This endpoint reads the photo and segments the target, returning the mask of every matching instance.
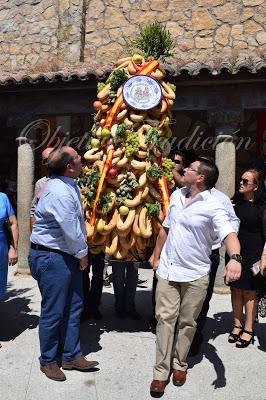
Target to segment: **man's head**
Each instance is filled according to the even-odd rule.
[[[63,176],[70,177],[75,179],[81,175],[82,171],[81,157],[74,149],[68,146],[63,146],[63,147],[55,150],[50,153],[47,164],[49,171],[51,175]]]
[[[189,187],[196,186],[202,191],[213,188],[218,180],[219,175],[219,171],[215,163],[205,158],[201,158],[199,157],[185,169],[184,176],[184,182],[185,186]]]
[[[49,156],[54,149],[55,148],[49,147],[45,148],[42,152],[41,156],[42,160],[42,164],[45,165],[47,165],[47,163]]]

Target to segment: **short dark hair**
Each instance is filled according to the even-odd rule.
[[[206,189],[210,189],[214,187],[217,181],[219,176],[219,172],[218,168],[214,162],[206,158],[202,157],[199,157],[195,160],[200,162],[200,164],[198,168],[198,172],[203,175],[204,175],[205,179],[205,185]]]
[[[74,160],[72,156],[66,151],[61,149],[57,150],[55,150],[51,152],[48,158],[47,165],[49,172],[50,176],[51,175],[63,176],[65,174],[67,167],[68,164],[73,164]]]

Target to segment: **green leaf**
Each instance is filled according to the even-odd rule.
[[[159,216],[161,210],[161,206],[159,202],[155,202],[157,203],[146,203],[145,206],[147,209],[149,216],[154,218]]]

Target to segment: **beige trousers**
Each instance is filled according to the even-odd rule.
[[[154,379],[161,380],[167,380],[171,369],[172,368],[186,371],[188,365],[186,361],[187,357],[196,329],[196,321],[202,307],[207,291],[209,280],[209,274],[194,281],[188,282],[174,282],[163,279],[157,276],[158,280],[156,291],[156,318],[158,322],[156,330],[156,363],[154,367]]]

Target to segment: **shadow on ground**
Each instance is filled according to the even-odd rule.
[[[224,312],[220,313],[214,314],[213,318],[207,318],[206,323],[203,334],[203,342],[200,349],[199,354],[193,357],[189,357],[189,368],[193,368],[193,367],[201,362],[203,357],[207,358],[213,366],[217,376],[215,380],[212,383],[215,389],[225,387],[226,383],[225,368],[223,363],[214,344],[213,343],[218,336],[226,334],[229,334],[232,328],[232,316],[231,312]],[[259,345],[257,345],[259,350],[266,351],[266,339],[265,335],[266,331],[266,324],[264,323],[255,324],[254,329]],[[212,339],[212,343],[208,342]],[[229,347],[231,345],[228,343]]]
[[[6,298],[0,302],[0,314],[2,323],[0,330],[0,341],[8,341],[13,340],[27,329],[33,329],[37,327],[39,321],[39,317],[31,314],[31,309],[29,305],[31,301],[31,295],[27,296],[27,292],[31,289],[17,289],[19,290],[12,289],[14,290],[9,290]]]
[[[111,293],[103,293],[102,300],[101,311],[103,315],[103,319],[98,321],[92,320],[85,321],[81,325],[81,343],[84,354],[101,350],[101,347],[99,343],[101,334],[112,331],[117,332],[151,332],[151,328],[149,323],[149,319],[151,316],[152,311],[151,300],[151,292],[146,290],[137,290],[136,295],[136,306],[137,310],[142,316],[141,320],[135,320],[127,318],[122,320],[116,317],[114,310],[114,295]]]

